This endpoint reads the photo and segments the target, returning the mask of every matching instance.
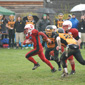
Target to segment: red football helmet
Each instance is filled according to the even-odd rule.
[[[26,32],[29,33],[34,29],[34,25],[30,24],[27,24],[24,29],[26,29]]]
[[[72,25],[71,21],[67,20],[63,22],[63,29],[66,30],[70,30],[72,27]]]

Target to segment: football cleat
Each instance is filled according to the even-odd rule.
[[[51,71],[53,73],[57,71],[54,67]]]
[[[62,69],[63,68],[58,68],[58,71],[61,71]]]
[[[73,69],[70,73],[70,75],[75,74],[75,71]]]
[[[31,69],[34,70],[40,66],[38,62],[37,64],[34,64],[34,67]]]
[[[68,77],[68,73],[64,73],[60,76],[63,77]]]

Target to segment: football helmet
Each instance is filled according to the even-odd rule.
[[[24,29],[25,29],[27,33],[33,32],[31,31],[34,29],[34,25],[30,24],[27,24]]]
[[[58,28],[54,25],[48,25],[45,30],[47,32],[52,32]]]
[[[67,29],[68,30],[72,28],[72,24],[71,21],[67,20],[63,22],[63,29]]]
[[[58,28],[58,31],[56,32],[60,33],[64,33],[64,29],[62,28]]]

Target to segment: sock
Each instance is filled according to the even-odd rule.
[[[45,62],[52,70],[54,68],[50,62],[49,60],[45,59],[44,63]]]
[[[67,68],[64,68],[65,73],[68,73]]]
[[[27,59],[35,64],[37,64],[37,62],[33,59],[35,58],[30,57]]]
[[[55,61],[58,65],[59,68],[61,68],[60,62]]]
[[[75,63],[71,64],[72,71],[73,69],[75,72]]]
[[[38,54],[41,60],[44,62],[52,69],[54,68],[50,62],[50,61],[46,59],[44,53],[42,52],[39,54]]]

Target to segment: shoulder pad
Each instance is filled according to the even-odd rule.
[[[38,30],[34,29],[32,31],[32,35],[37,36],[38,34]]]

